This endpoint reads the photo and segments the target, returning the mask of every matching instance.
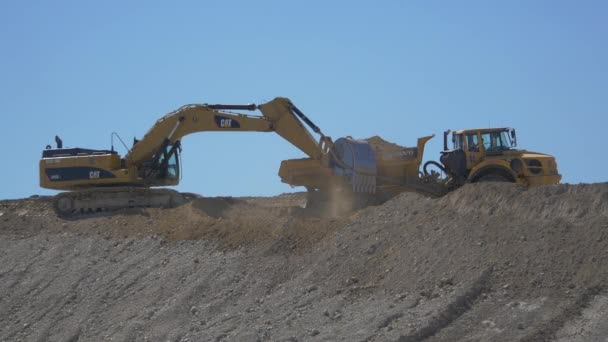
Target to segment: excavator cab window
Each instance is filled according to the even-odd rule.
[[[179,179],[179,143],[175,144],[167,144],[165,148],[161,153],[160,157],[158,160],[159,169],[157,174],[157,178],[164,179],[175,180]]]
[[[178,179],[179,177],[179,169],[178,158],[178,154],[177,149],[175,152],[171,154],[168,158],[167,167],[167,178],[170,179]]]

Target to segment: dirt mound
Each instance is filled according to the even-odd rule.
[[[449,194],[440,200],[441,203],[456,210],[460,213],[476,212],[481,215],[506,214],[513,214],[521,218],[530,219],[549,219],[563,218],[570,221],[574,221],[579,218],[588,217],[595,215],[608,215],[608,183],[570,185],[566,184],[533,188],[527,191],[519,187],[515,187],[508,183],[490,183],[481,185],[473,185],[461,188],[456,192]]]
[[[364,140],[368,142],[372,147],[375,150],[401,150],[408,147],[403,146],[390,142],[387,141],[383,139],[379,136],[372,136],[372,137],[365,139]]]
[[[47,198],[0,202],[0,340],[141,341],[149,340],[276,341],[456,341],[595,341],[608,335],[608,293],[608,184],[562,185],[525,190],[512,184],[471,184],[436,200],[405,192],[381,206],[369,207],[344,218],[318,218],[298,215],[305,194],[291,194],[268,198],[200,198],[175,209],[126,210],[110,216],[102,214],[67,220],[55,217]]]

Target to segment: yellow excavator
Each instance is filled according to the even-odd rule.
[[[152,189],[152,187],[173,186],[178,184],[180,179],[180,166],[179,159],[181,147],[180,140],[185,136],[192,133],[214,131],[239,132],[275,132],[304,152],[310,158],[320,161],[324,159],[331,144],[331,139],[323,135],[320,130],[287,98],[277,98],[261,105],[216,105],[202,104],[186,105],[160,118],[140,141],[135,140],[134,145],[123,158],[112,148],[108,150],[97,150],[81,148],[63,148],[61,139],[56,136],[57,148],[45,147],[40,162],[40,186],[44,188],[69,191],[58,194],[55,198],[55,209],[62,215],[84,212],[118,209],[128,207],[172,207],[184,202],[183,194],[167,189]],[[258,110],[264,115],[256,116],[230,112],[232,110],[251,111]],[[303,125],[303,121],[321,136],[318,142]]]

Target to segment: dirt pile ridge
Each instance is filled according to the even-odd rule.
[[[369,207],[341,218],[321,218],[302,215],[303,194],[290,194],[269,198],[200,198],[174,209],[125,210],[114,215],[101,214],[71,219],[56,218],[47,198],[0,201],[0,341],[64,340],[69,341],[397,341],[596,341],[608,335],[608,184],[562,185],[525,190],[510,184],[470,184],[437,200],[405,192],[381,206]]]

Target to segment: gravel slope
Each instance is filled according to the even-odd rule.
[[[381,206],[367,208],[338,219],[303,216],[297,206],[304,202],[301,193],[267,198],[201,198],[174,209],[127,210],[111,215],[100,214],[72,219],[56,218],[46,198],[0,201],[0,341],[484,341],[603,341],[608,333],[608,184],[560,185],[527,190],[508,184],[473,184],[437,200],[406,192]]]

